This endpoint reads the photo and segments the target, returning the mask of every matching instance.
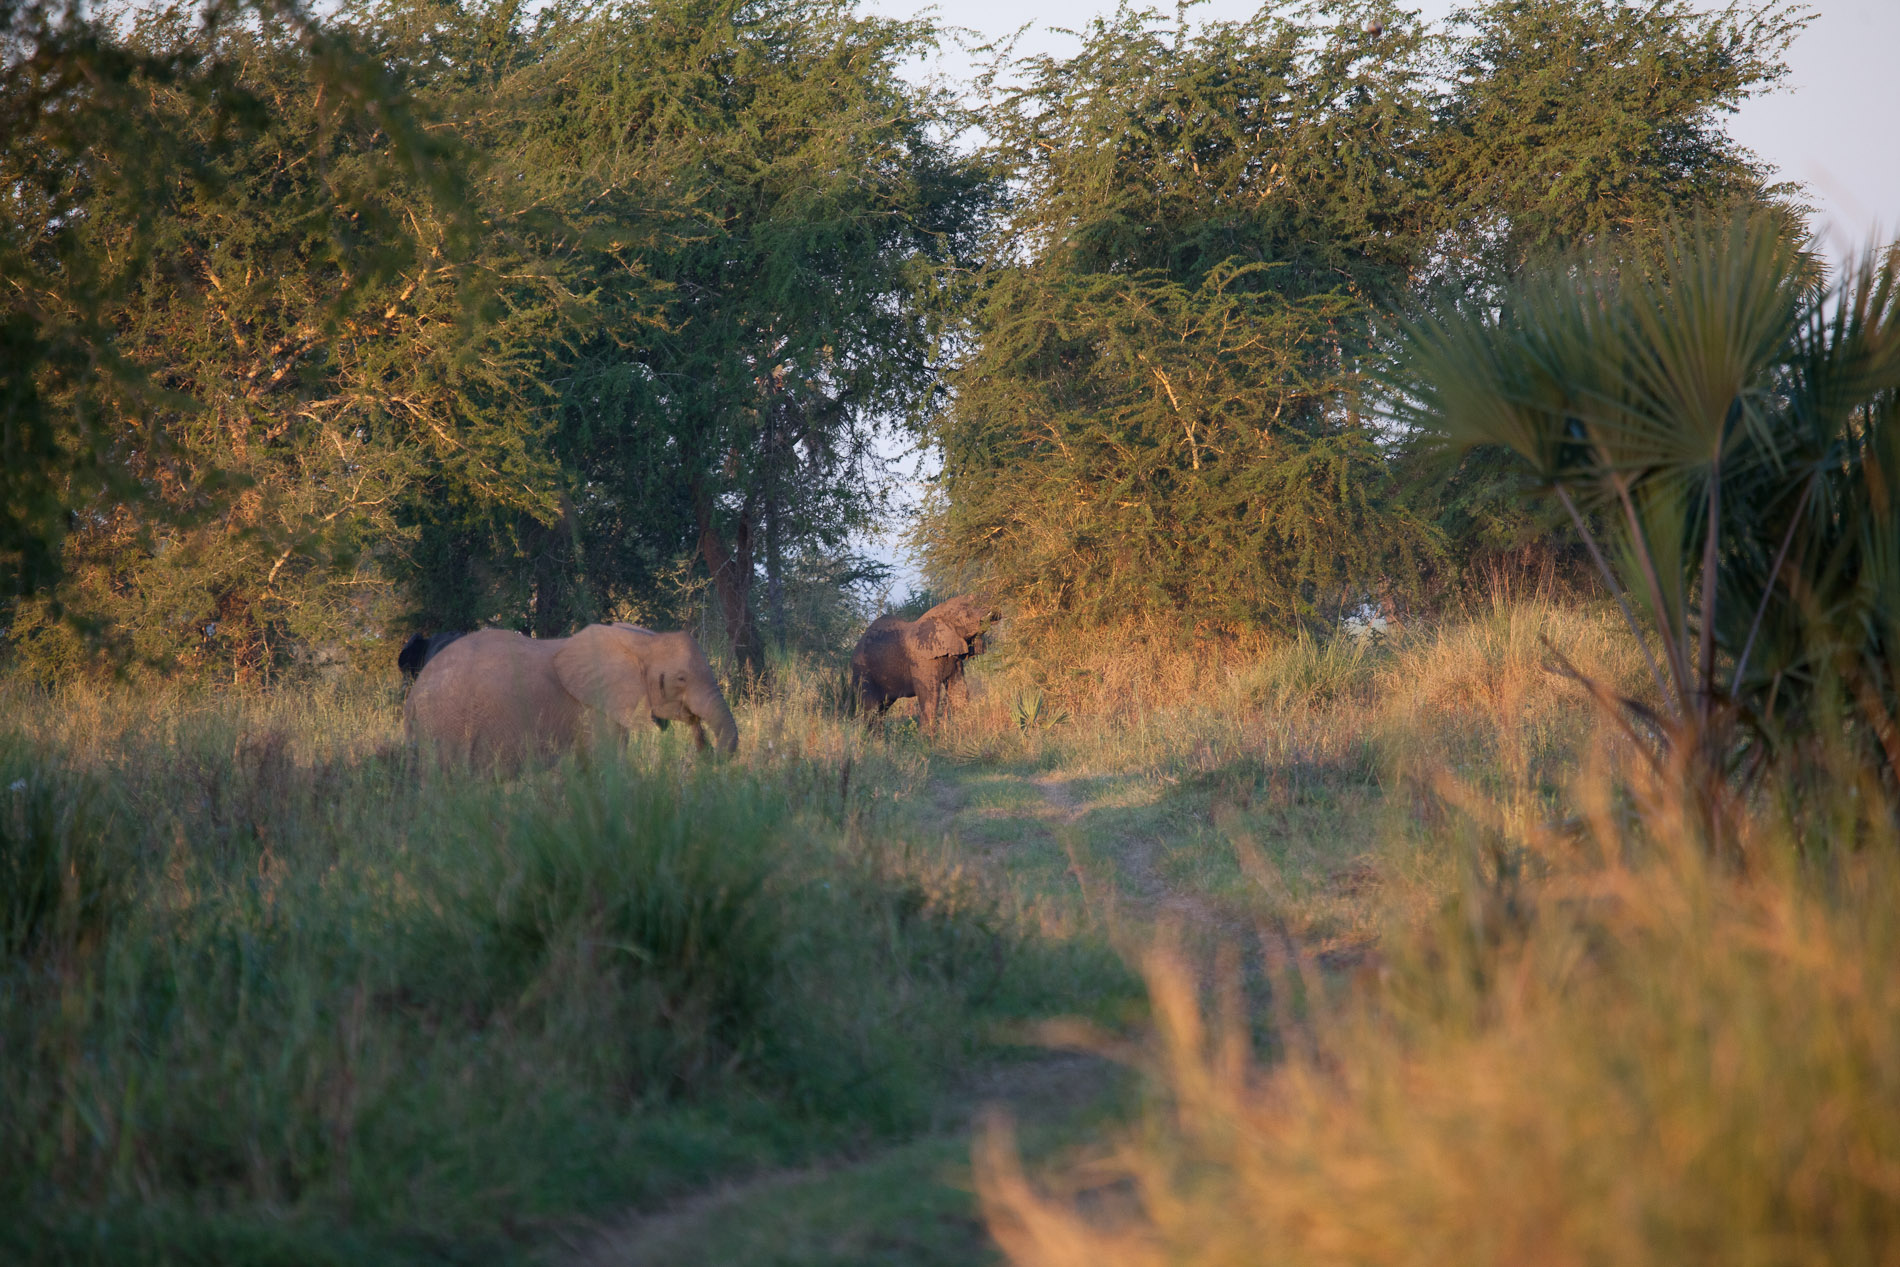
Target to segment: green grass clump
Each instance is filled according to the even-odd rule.
[[[114,838],[106,829],[107,802],[101,787],[68,787],[40,767],[17,740],[0,747],[0,957],[10,959],[57,950],[71,951],[96,939],[110,925],[125,897],[123,874],[128,859],[114,856]]]

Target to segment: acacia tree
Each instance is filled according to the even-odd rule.
[[[70,575],[57,594],[66,607],[110,629],[140,659],[172,666],[220,663],[238,674],[266,672],[291,651],[364,642],[394,619],[402,508],[435,487],[512,515],[555,517],[558,485],[541,437],[554,401],[545,355],[586,307],[560,279],[561,256],[539,249],[532,215],[471,181],[481,164],[421,94],[444,64],[465,76],[477,31],[435,49],[354,24],[220,23],[177,9],[114,16],[126,47],[152,58],[176,49],[219,71],[218,90],[151,78],[131,93],[142,130],[164,139],[171,157],[154,185],[95,181],[81,207],[85,258],[131,259],[115,292],[98,302],[115,356],[143,369],[144,397],[101,414],[98,432],[140,494],[110,488],[76,504],[78,526],[63,551]],[[42,602],[24,607],[14,636],[47,671],[69,669],[85,651]],[[375,94],[353,93],[324,62],[338,48],[370,77]],[[78,152],[75,171],[110,172],[112,156],[95,148]],[[457,14],[477,29],[480,11]]]
[[[1073,58],[1036,57],[989,78],[992,161],[1015,174],[1019,190],[995,239],[976,310],[976,350],[954,376],[956,403],[937,433],[945,454],[943,510],[930,530],[939,565],[983,568],[1032,615],[1089,621],[1124,615],[1163,615],[1227,628],[1312,614],[1351,585],[1387,578],[1404,584],[1433,549],[1431,535],[1396,499],[1375,432],[1349,405],[1371,309],[1402,292],[1426,234],[1421,162],[1430,124],[1422,30],[1396,18],[1378,40],[1338,5],[1323,27],[1273,17],[1169,30],[1155,13],[1125,9],[1090,26]]]
[[[399,622],[402,601],[431,624],[519,623],[545,634],[629,605],[653,611],[662,576],[697,558],[712,576],[740,660],[759,665],[754,573],[782,607],[786,569],[835,547],[878,506],[873,429],[927,408],[938,270],[965,250],[989,189],[981,169],[944,149],[955,111],[897,78],[896,67],[931,40],[928,25],[853,19],[848,5],[673,1],[546,7],[369,0],[328,20],[218,22],[186,10],[109,14],[79,32],[117,56],[112,77],[18,58],[8,71],[61,110],[19,111],[20,147],[8,151],[14,256],[67,283],[70,356],[41,355],[10,397],[8,450],[36,480],[7,502],[35,525],[38,554],[4,543],[48,598],[19,604],[8,637],[55,673],[86,653],[52,599],[121,633],[146,660],[256,670],[318,643],[346,644]],[[46,344],[43,304],[6,328],[21,347]],[[71,278],[110,262],[116,272],[77,298]],[[61,118],[128,122],[90,140]],[[128,370],[114,378],[89,371],[107,353]]]
[[[1794,191],[1769,184],[1767,169],[1728,135],[1723,122],[1745,99],[1773,88],[1787,74],[1783,54],[1808,21],[1806,6],[1775,0],[1703,12],[1683,0],[1637,5],[1621,0],[1488,0],[1453,15],[1449,53],[1452,87],[1440,106],[1429,148],[1441,270],[1471,286],[1507,285],[1528,263],[1657,229],[1692,209],[1768,204]]]
[[[1494,294],[1528,261],[1585,243],[1635,235],[1691,208],[1786,200],[1721,127],[1724,114],[1783,74],[1781,54],[1805,18],[1787,3],[1738,4],[1709,16],[1680,3],[1633,5],[1614,0],[1496,0],[1464,11],[1441,33],[1375,5],[1338,3],[1195,29],[1131,7],[1088,28],[1077,55],[1004,64],[990,79],[993,161],[1018,182],[975,304],[976,349],[955,376],[956,404],[941,425],[944,497],[930,530],[938,564],[987,572],[1039,614],[1083,621],[1137,611],[1220,625],[1284,622],[1367,590],[1420,588],[1435,573],[1544,536],[1548,521],[1518,504],[1519,475],[1493,452],[1470,453],[1449,483],[1430,478],[1397,424],[1367,425],[1359,401],[1364,375],[1390,352],[1374,320],[1441,290]]]
[[[203,442],[240,453],[280,442],[294,422],[279,411],[313,352],[359,315],[338,301],[345,291],[367,297],[415,244],[408,224],[391,229],[378,186],[407,179],[423,209],[439,208],[438,231],[457,216],[452,173],[385,70],[288,3],[219,1],[202,6],[124,12],[10,3],[0,7],[0,324],[9,348],[0,363],[5,430],[0,463],[0,581],[19,628],[56,629],[61,598],[80,596],[59,582],[99,557],[109,566],[96,598],[139,589],[138,559],[206,521],[233,513],[261,531],[272,490],[241,460],[204,462]],[[200,397],[202,359],[158,332],[168,326],[224,364],[217,378],[234,393],[227,410]],[[272,235],[283,252],[267,260],[253,248]],[[261,199],[276,213],[265,223],[255,216]]]

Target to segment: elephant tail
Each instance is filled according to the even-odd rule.
[[[397,667],[402,675],[412,680],[419,675],[428,651],[429,639],[425,634],[415,633],[406,641],[397,658]]]

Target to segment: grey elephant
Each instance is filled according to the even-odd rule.
[[[935,724],[941,697],[968,690],[963,681],[963,662],[984,650],[986,630],[1001,616],[992,603],[976,595],[961,595],[936,605],[911,622],[887,614],[871,624],[859,640],[851,658],[851,683],[859,709],[871,719],[880,716],[898,699],[916,697],[923,725]]]
[[[707,748],[706,728],[720,753],[736,751],[738,730],[712,670],[692,636],[683,632],[657,633],[628,623],[590,625],[567,639],[534,639],[510,630],[488,629],[465,634],[433,655],[422,668],[405,704],[405,727],[411,740],[449,757],[487,765],[515,766],[528,757],[550,755],[588,742],[625,735],[641,722],[691,724],[700,748]]]

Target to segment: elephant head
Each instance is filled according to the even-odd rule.
[[[532,752],[549,752],[571,747],[604,730],[622,735],[648,720],[663,727],[673,720],[690,724],[701,747],[707,747],[706,727],[722,754],[737,749],[737,728],[712,671],[690,634],[652,632],[632,625],[591,625],[569,638],[536,640],[508,630],[486,630],[466,635],[427,662],[406,704],[406,724],[411,737],[481,761],[515,762]]]
[[[607,626],[593,626],[569,639],[569,656],[584,637],[594,641],[593,630],[611,630],[631,642],[622,644],[644,666],[646,714],[663,730],[668,722],[679,721],[691,724],[700,747],[708,746],[703,728],[711,727],[714,747],[728,755],[737,749],[737,727],[718,684],[716,675],[692,636],[684,632],[657,633],[625,622]],[[621,650],[603,650],[595,659],[612,660]],[[593,676],[595,668],[576,669],[577,678]]]
[[[919,626],[931,621],[963,642],[962,654],[968,656],[982,653],[985,634],[991,624],[1000,619],[1000,612],[992,601],[977,595],[960,595],[940,603],[923,613],[916,622]]]

